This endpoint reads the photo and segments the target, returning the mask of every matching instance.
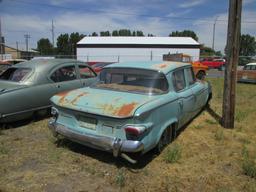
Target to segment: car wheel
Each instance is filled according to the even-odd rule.
[[[196,78],[200,80],[203,80],[204,79],[206,75],[204,71],[200,71],[196,74]]]
[[[160,139],[156,147],[156,151],[157,153],[161,153],[161,152],[165,147],[167,145],[171,142],[173,137],[173,133],[172,126],[171,126],[167,128],[166,128],[162,134]]]

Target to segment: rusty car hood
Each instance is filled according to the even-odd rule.
[[[66,92],[59,93],[51,98],[51,100],[54,104],[62,107],[80,111],[93,114],[111,117],[118,118],[127,118],[133,116],[136,110],[141,106],[151,101],[156,100],[159,96],[154,96],[124,92],[120,92],[108,90],[87,87],[87,88],[78,89]]]
[[[22,84],[15,82],[8,81],[2,80],[0,80],[0,94],[10,91],[11,91],[25,87],[27,87],[27,85]]]

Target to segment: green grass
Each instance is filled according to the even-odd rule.
[[[218,141],[222,141],[224,138],[224,133],[222,128],[218,128],[216,131],[215,135],[215,139]]]
[[[4,155],[8,154],[9,150],[5,147],[3,143],[0,143],[0,154]]]
[[[256,163],[254,159],[250,157],[248,149],[244,146],[242,150],[242,154],[243,160],[242,167],[244,174],[253,178],[256,178]]]
[[[164,158],[165,162],[170,163],[176,163],[181,157],[182,150],[180,145],[176,144],[172,144],[167,150],[164,156]]]
[[[121,188],[125,186],[125,173],[123,169],[119,169],[121,170],[118,170],[118,172],[116,176],[116,184]]]

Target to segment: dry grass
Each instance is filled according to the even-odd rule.
[[[244,84],[237,84],[237,100],[235,130],[223,129],[213,117],[206,110],[189,124],[173,143],[168,146],[158,157],[152,153],[147,154],[141,158],[141,162],[137,166],[132,166],[120,159],[116,159],[110,154],[91,149],[65,140],[56,145],[47,128],[47,120],[31,123],[20,128],[2,130],[0,136],[0,191],[118,191],[213,191],[226,192],[241,191],[256,192],[256,178],[254,177],[256,154],[256,85]],[[223,79],[209,79],[213,86],[213,99],[211,103],[212,110],[221,116]],[[167,163],[166,154],[173,149],[175,144],[180,147],[180,157],[176,163]]]

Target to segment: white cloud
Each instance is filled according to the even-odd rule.
[[[206,2],[204,1],[206,0],[191,0],[189,1],[188,1],[179,5],[180,8],[188,8],[200,5]]]
[[[253,3],[256,3],[256,0],[243,0],[243,4],[245,5]]]
[[[227,39],[228,18],[228,13],[222,13],[224,14],[219,14],[214,16],[210,18],[203,18],[206,20],[212,20],[212,22],[209,22],[200,20],[196,21],[193,23],[194,27],[194,31],[198,34],[199,40],[199,42],[204,44],[207,46],[212,47],[213,37],[213,26],[214,22],[213,18],[218,18],[215,29],[215,49],[223,51],[226,45]],[[256,18],[256,12],[248,11],[243,11],[242,13],[241,34],[249,34],[255,36],[256,36],[256,30],[255,32],[256,25],[255,21],[251,22],[246,22],[248,21],[252,21],[252,18]]]

